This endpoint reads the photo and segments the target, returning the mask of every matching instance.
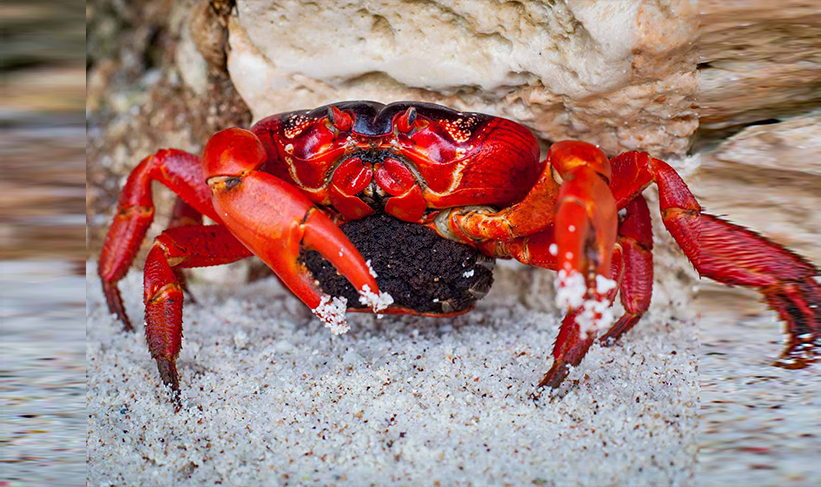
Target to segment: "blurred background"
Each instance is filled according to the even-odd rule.
[[[0,166],[0,267],[0,399],[2,403],[0,433],[0,485],[35,485],[76,486],[85,483],[85,219],[85,16],[82,1],[10,0],[0,6],[3,28],[2,55],[2,80]]]

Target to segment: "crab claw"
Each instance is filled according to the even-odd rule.
[[[580,142],[561,142],[551,146],[550,159],[555,177],[561,184],[554,224],[556,251],[559,274],[557,282],[557,304],[569,311],[579,310],[576,321],[579,325],[582,338],[586,338],[587,333],[608,326],[609,293],[615,286],[615,282],[608,278],[611,273],[611,260],[616,238],[618,222],[615,201],[609,186],[610,168],[609,162],[602,152],[594,146]]]
[[[359,292],[361,301],[369,305],[377,313],[393,302],[388,294],[380,293],[375,279],[361,254],[331,219],[317,208],[300,190],[270,174],[255,170],[265,162],[266,154],[258,138],[251,132],[240,129],[228,129],[217,134],[210,140],[204,152],[203,161],[215,208],[236,237],[275,272],[291,291],[319,316],[334,334],[346,332],[349,328],[345,320],[346,302],[343,298],[331,298],[320,291],[317,282],[299,258],[300,250],[306,248],[315,250],[336,267]]]

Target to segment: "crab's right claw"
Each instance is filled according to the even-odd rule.
[[[360,253],[332,220],[317,208],[300,190],[270,174],[256,170],[265,162],[267,155],[260,141],[252,132],[241,129],[228,129],[218,133],[208,142],[203,155],[204,171],[212,191],[214,205],[224,222],[238,239],[273,270],[295,295],[314,311],[336,333],[347,331],[344,315],[345,303],[338,298],[333,300],[321,293],[314,278],[298,258],[302,247],[314,249],[337,268],[359,292],[362,297],[376,312],[384,308],[387,296],[380,295],[376,281]]]

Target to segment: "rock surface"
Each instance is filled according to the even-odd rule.
[[[662,156],[684,154],[697,125],[694,97],[697,85],[693,47],[697,34],[696,8],[690,0],[575,2],[402,2],[391,0],[368,2],[334,2],[328,5],[247,0],[238,2],[237,15],[230,23],[228,67],[235,85],[257,119],[277,112],[318,106],[340,100],[369,99],[385,102],[407,99],[427,101],[504,116],[523,123],[547,140],[577,138],[596,143],[611,154],[638,147]]]
[[[702,130],[719,130],[763,120],[798,114],[821,105],[821,16],[818,3],[811,0],[787,0],[776,2],[765,0],[701,0],[699,6],[701,13],[702,34],[699,44],[701,84],[699,98]]]

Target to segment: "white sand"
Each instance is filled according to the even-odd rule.
[[[351,315],[352,331],[336,338],[273,278],[245,285],[194,285],[200,305],[186,305],[184,346],[179,361],[185,409],[175,415],[147,351],[142,330],[134,334],[120,333],[120,325],[106,312],[93,265],[88,269],[88,485],[357,485],[691,485],[695,470],[697,407],[696,341],[693,326],[670,319],[669,305],[651,313],[622,346],[593,349],[582,366],[572,372],[560,398],[535,404],[528,396],[551,363],[547,358],[559,324],[559,315],[527,308],[516,302],[524,283],[549,303],[551,274],[541,271],[497,269],[497,285],[474,313],[452,320]],[[133,271],[121,285],[130,314],[137,321],[141,315],[141,273]],[[663,286],[656,301],[665,303]]]

